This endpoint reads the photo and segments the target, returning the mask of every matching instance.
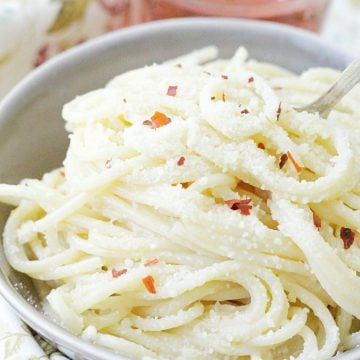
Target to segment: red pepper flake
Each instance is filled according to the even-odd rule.
[[[222,78],[226,80],[228,80],[228,76],[226,75],[221,75]]]
[[[65,176],[65,172],[61,170],[60,172],[59,170],[59,174],[64,177]]]
[[[281,102],[280,102],[277,109],[276,116],[276,120],[278,121],[281,114],[282,109],[281,106],[282,105]]]
[[[143,125],[152,125],[152,121],[150,120],[145,120],[144,122],[143,120]]]
[[[128,270],[126,269],[117,270],[113,268],[112,271],[112,276],[113,278],[117,278],[124,274],[126,274]]]
[[[213,102],[215,100],[215,96],[212,96],[211,99]]]
[[[144,266],[146,266],[146,267],[154,265],[158,263],[159,261],[159,260],[155,258],[153,259],[152,259],[146,262]]]
[[[313,213],[313,222],[315,226],[319,231],[321,227],[321,219],[314,211]]]
[[[105,265],[104,264],[101,268],[101,270],[106,271],[108,271],[108,267]]]
[[[252,76],[248,78],[248,83],[250,83],[254,82],[254,76],[253,78]]]
[[[177,88],[179,87],[176,86],[169,86],[167,91],[167,95],[170,96],[176,96],[177,92]]]
[[[252,199],[250,198],[246,199],[240,200],[237,199],[231,200],[226,200],[225,203],[231,210],[235,210],[235,211],[239,210],[240,211],[242,215],[250,215],[250,210],[252,209],[252,205],[250,205]]]
[[[152,124],[153,128],[158,128],[168,124],[171,122],[171,119],[169,118],[164,114],[160,112],[156,112],[151,116]]]
[[[249,112],[249,110],[247,109],[243,109],[241,112],[241,114],[248,114]]]
[[[343,242],[344,248],[345,249],[349,249],[354,242],[355,238],[355,232],[349,228],[341,227],[340,232],[340,236]]]
[[[155,281],[154,279],[150,274],[142,279],[142,281],[149,293],[154,294],[156,294]]]
[[[184,156],[182,156],[178,159],[177,164],[179,166],[183,166],[185,161],[186,160]]]
[[[185,189],[187,189],[190,185],[190,183],[188,182],[185,182],[181,183],[181,186]]]
[[[264,143],[260,142],[257,144],[257,147],[263,150],[265,150],[265,146]]]
[[[286,154],[285,154],[281,155],[281,156],[279,164],[279,168],[282,169],[285,165],[288,160],[288,155]]]
[[[223,91],[222,96],[222,101],[225,102],[226,100],[225,94]]]
[[[302,171],[302,167],[298,164],[290,152],[291,151],[287,151],[287,155],[297,172],[300,173]]]
[[[105,166],[107,169],[111,168],[112,165],[111,160],[106,160],[105,165]]]

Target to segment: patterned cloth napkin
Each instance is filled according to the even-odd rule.
[[[129,9],[129,0],[0,0],[0,98],[27,73],[34,67],[38,66],[50,57],[73,46],[109,31],[126,26],[130,18]]]
[[[22,78],[35,67],[40,65],[50,57],[68,48],[104,33],[141,21],[138,10],[143,0],[0,0],[0,99]],[[6,302],[0,297],[0,360],[63,360],[67,359],[32,330],[27,327],[15,314]],[[355,53],[360,55],[360,0],[333,0],[325,21],[322,32],[323,37]]]

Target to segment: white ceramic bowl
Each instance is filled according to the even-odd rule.
[[[297,72],[316,66],[331,66],[342,70],[351,59],[349,55],[326,43],[311,33],[282,25],[256,21],[192,18],[163,21],[137,26],[106,35],[69,51],[50,61],[36,70],[16,87],[0,104],[0,182],[16,183],[24,177],[38,177],[45,172],[60,165],[64,157],[67,146],[67,137],[61,115],[62,106],[76,95],[101,87],[114,76],[127,70],[168,59],[207,45],[213,44],[219,46],[221,57],[230,57],[239,45],[247,46],[251,57],[260,60],[269,61]],[[126,359],[121,356],[86,342],[64,330],[43,315],[40,311],[37,296],[31,281],[27,276],[17,273],[9,267],[0,248],[0,292],[23,320],[73,359],[101,360]],[[343,359],[360,359],[360,349],[348,352],[340,357]],[[3,206],[0,210],[0,231],[4,225],[9,209]]]

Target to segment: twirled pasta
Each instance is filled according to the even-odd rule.
[[[298,77],[277,66],[248,60],[246,50],[241,47],[231,60],[216,60],[217,49],[209,47],[160,65],[153,65],[118,76],[104,88],[78,97],[64,107],[63,114],[71,139],[63,168],[47,173],[41,181],[27,179],[16,185],[0,185],[0,200],[18,207],[10,214],[4,233],[5,253],[12,267],[36,279],[48,303],[64,327],[88,340],[133,358],[182,359],[323,359],[360,344],[360,252],[359,247],[360,217],[360,126],[359,87],[348,94],[325,120],[316,114],[295,111],[294,107],[307,104],[325,90],[339,74],[332,69],[311,69]]]

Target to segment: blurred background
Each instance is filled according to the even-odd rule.
[[[0,99],[25,75],[35,67],[39,66],[49,58],[71,47],[107,32],[141,23],[160,19],[189,16],[213,16],[247,18],[269,20],[293,25],[316,32],[333,43],[355,53],[360,54],[360,0],[0,0]]]

